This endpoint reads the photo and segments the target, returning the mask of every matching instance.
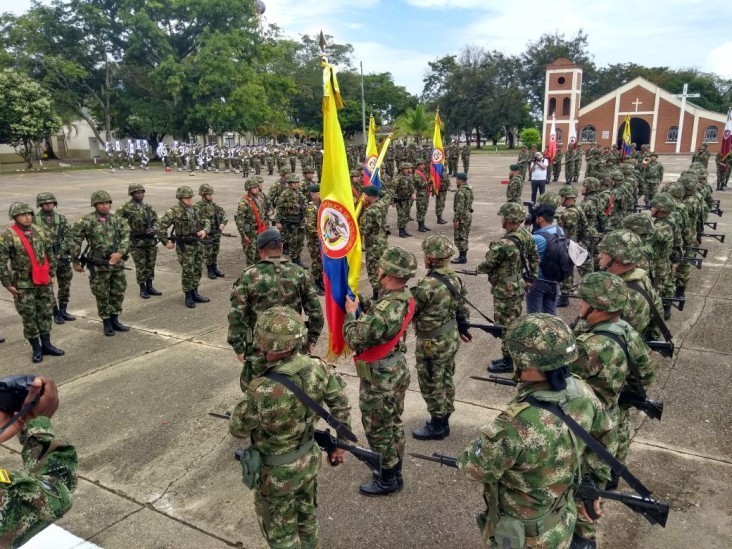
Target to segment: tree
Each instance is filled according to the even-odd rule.
[[[528,147],[537,146],[541,143],[541,137],[540,133],[537,129],[533,128],[527,128],[522,130],[520,134],[520,139],[523,145]]]
[[[417,142],[424,138],[430,137],[434,131],[434,113],[429,113],[426,109],[424,105],[420,104],[413,108],[408,108],[405,113],[398,117],[395,122],[395,136],[413,137]]]
[[[54,111],[50,94],[36,82],[25,76],[10,69],[0,70],[0,143],[9,143],[27,164],[27,169],[32,169],[32,144],[56,133],[61,126],[61,121]]]

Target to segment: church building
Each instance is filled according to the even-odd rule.
[[[565,151],[571,139],[577,139],[580,146],[596,142],[602,147],[621,146],[625,117],[630,116],[631,138],[638,148],[645,144],[650,144],[650,149],[660,154],[693,153],[701,144],[706,143],[713,154],[719,150],[727,115],[703,109],[693,104],[688,98],[698,96],[687,92],[686,87],[683,94],[675,95],[640,77],[636,78],[581,108],[582,69],[567,59],[561,57],[547,67],[546,74],[543,131],[543,144],[548,143],[553,116],[556,124],[557,142]]]

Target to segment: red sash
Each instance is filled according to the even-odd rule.
[[[253,199],[248,194],[244,194],[242,198],[244,198],[248,203],[253,211],[255,218],[257,226],[257,234],[261,233],[268,228],[265,223],[261,218],[259,211],[257,206]]]
[[[354,356],[354,362],[361,360],[370,363],[383,359],[391,353],[406,330],[413,317],[415,306],[414,298],[410,298],[406,316],[400,329],[393,339],[386,342],[367,349],[363,351],[358,355]]]
[[[11,228],[17,235],[24,247],[31,262],[31,272],[33,285],[44,286],[50,283],[50,265],[47,255],[44,256],[44,264],[39,264],[32,246],[28,239],[21,229],[17,225],[13,225]]]
[[[415,174],[419,176],[424,182],[428,184],[427,186],[429,191],[429,177],[422,172],[422,171],[417,169],[416,171],[415,169]],[[429,197],[429,192],[428,193],[428,199]]]
[[[610,194],[609,199],[609,203],[605,210],[603,212],[605,216],[609,216],[611,213],[613,209],[614,201],[614,196]]]

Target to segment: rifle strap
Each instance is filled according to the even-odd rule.
[[[484,314],[471,302],[443,275],[430,270],[427,275],[429,277],[437,280],[444,284],[448,289],[456,300],[465,302],[486,320],[492,324],[496,323]]]
[[[333,415],[327,411],[287,377],[278,373],[270,371],[265,374],[266,377],[281,384],[291,391],[300,401],[328,423],[340,436],[354,442],[358,441],[356,435],[345,425]]]
[[[524,273],[524,275],[527,280],[531,277],[531,273],[530,268],[528,262],[524,253],[523,245],[518,237],[507,235],[504,238],[512,242],[519,249],[520,259]]]
[[[631,473],[624,464],[620,463],[607,449],[588,432],[571,417],[564,412],[558,405],[552,403],[540,401],[532,395],[528,395],[524,400],[534,406],[540,408],[553,414],[559,419],[594,452],[621,478],[642,497],[649,498],[651,493],[640,480]]]
[[[652,319],[661,332],[666,342],[672,342],[672,335],[670,331],[656,307],[654,302],[649,293],[641,286],[637,280],[626,281],[626,285],[631,289],[641,294],[647,302],[649,306]]]
[[[635,392],[643,398],[647,398],[646,392],[641,380],[642,378],[635,362],[630,355],[628,350],[627,343],[619,335],[609,331],[601,330],[591,330],[591,333],[608,337],[621,347],[625,355],[627,364],[631,374]]]

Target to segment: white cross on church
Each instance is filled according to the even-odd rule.
[[[680,153],[685,110],[687,98],[696,98],[701,96],[697,93],[691,94],[688,93],[688,84],[684,83],[682,94],[677,94],[676,96],[681,98],[681,105],[679,121],[678,126],[678,133],[676,145],[676,153]]]
[[[644,103],[640,102],[638,98],[636,98],[636,100],[632,103],[635,107],[635,111],[637,114],[638,110],[638,107]]]

